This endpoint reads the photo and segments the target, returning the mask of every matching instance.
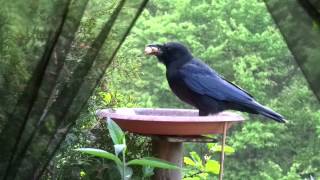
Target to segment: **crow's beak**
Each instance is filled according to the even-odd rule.
[[[144,51],[146,55],[156,55],[156,56],[161,54],[162,53],[161,46],[159,45],[151,45],[153,44],[149,45],[146,46]]]

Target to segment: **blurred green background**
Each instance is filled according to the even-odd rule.
[[[259,101],[283,115],[289,122],[283,125],[254,115],[243,114],[247,121],[234,127],[227,138],[227,144],[235,149],[235,154],[226,157],[225,166],[225,179],[242,180],[288,180],[320,178],[320,107],[316,98],[308,87],[307,83],[274,22],[263,1],[249,0],[157,0],[149,2],[106,72],[102,81],[96,89],[77,121],[75,126],[67,136],[60,149],[47,169],[44,179],[106,179],[117,176],[112,165],[107,161],[91,158],[72,151],[72,149],[80,147],[96,147],[112,151],[112,143],[106,131],[104,122],[98,121],[95,116],[95,111],[102,108],[135,107],[191,108],[180,101],[171,93],[165,78],[165,67],[153,57],[147,57],[142,53],[146,44],[153,43],[164,43],[170,41],[178,41],[188,46],[193,54],[207,63],[226,78],[245,89]],[[68,56],[69,61],[77,62],[82,51],[89,47],[88,42],[96,33],[116,1],[93,0],[89,2],[87,11],[81,21],[80,32],[76,38],[74,53]],[[129,134],[128,138],[129,157],[140,157],[150,154],[150,139]],[[24,61],[11,61],[0,65],[0,71],[4,72],[11,68],[18,71],[13,75],[8,74],[12,82],[7,88],[15,89],[21,81],[25,81],[27,77]],[[11,49],[5,52],[17,56],[25,56],[17,43],[19,39],[13,39]],[[200,147],[193,144],[187,144],[185,148],[186,152],[193,150],[203,155],[205,150],[205,145]],[[13,33],[12,37],[16,38],[19,33],[23,39],[23,30],[18,27]],[[312,55],[320,58],[319,53],[311,50]],[[140,170],[135,170],[137,177]]]

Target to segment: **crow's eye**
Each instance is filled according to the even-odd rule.
[[[171,45],[165,44],[164,43],[163,47],[165,51],[171,51],[172,49],[173,48],[169,46]]]

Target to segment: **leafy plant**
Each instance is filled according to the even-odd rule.
[[[106,159],[111,160],[115,163],[118,170],[122,178],[122,180],[126,180],[131,178],[133,173],[131,166],[138,165],[143,167],[143,178],[145,178],[153,175],[153,168],[171,169],[175,169],[177,170],[181,169],[174,164],[157,158],[151,157],[146,157],[138,159],[134,159],[127,162],[126,159],[126,152],[127,148],[125,138],[125,134],[121,129],[112,119],[108,118],[107,121],[107,127],[112,140],[114,144],[114,150],[115,150],[114,154],[100,149],[92,148],[80,148],[76,149],[76,150],[87,154]],[[122,158],[120,160],[120,153]]]
[[[192,180],[209,179],[218,174],[219,174],[220,167],[220,163],[217,161],[212,159],[212,156],[217,152],[221,152],[221,145],[219,145],[215,143],[208,143],[207,146],[209,154],[205,154],[203,158],[201,158],[197,152],[193,151],[189,153],[191,157],[184,157],[185,168],[186,172],[185,170],[184,180]],[[235,151],[232,147],[228,146],[225,146],[224,150],[225,154],[233,154]]]

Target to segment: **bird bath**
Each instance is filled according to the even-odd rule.
[[[234,123],[244,121],[243,117],[236,113],[227,111],[211,116],[198,116],[198,110],[186,109],[174,109],[152,108],[120,108],[118,109],[103,109],[97,111],[97,116],[101,118],[106,118],[108,117],[112,119],[124,130],[146,136],[152,136],[152,147],[154,155],[159,158],[175,163],[177,166],[182,167],[183,146],[183,142],[208,142],[207,138],[206,138],[201,135],[212,134],[222,134],[222,148],[220,162],[221,163],[219,179],[222,179],[223,174],[224,152],[224,148],[227,131]],[[171,179],[176,180],[181,179],[181,172],[170,170],[157,170],[153,179]],[[212,139],[208,140],[212,143]]]

